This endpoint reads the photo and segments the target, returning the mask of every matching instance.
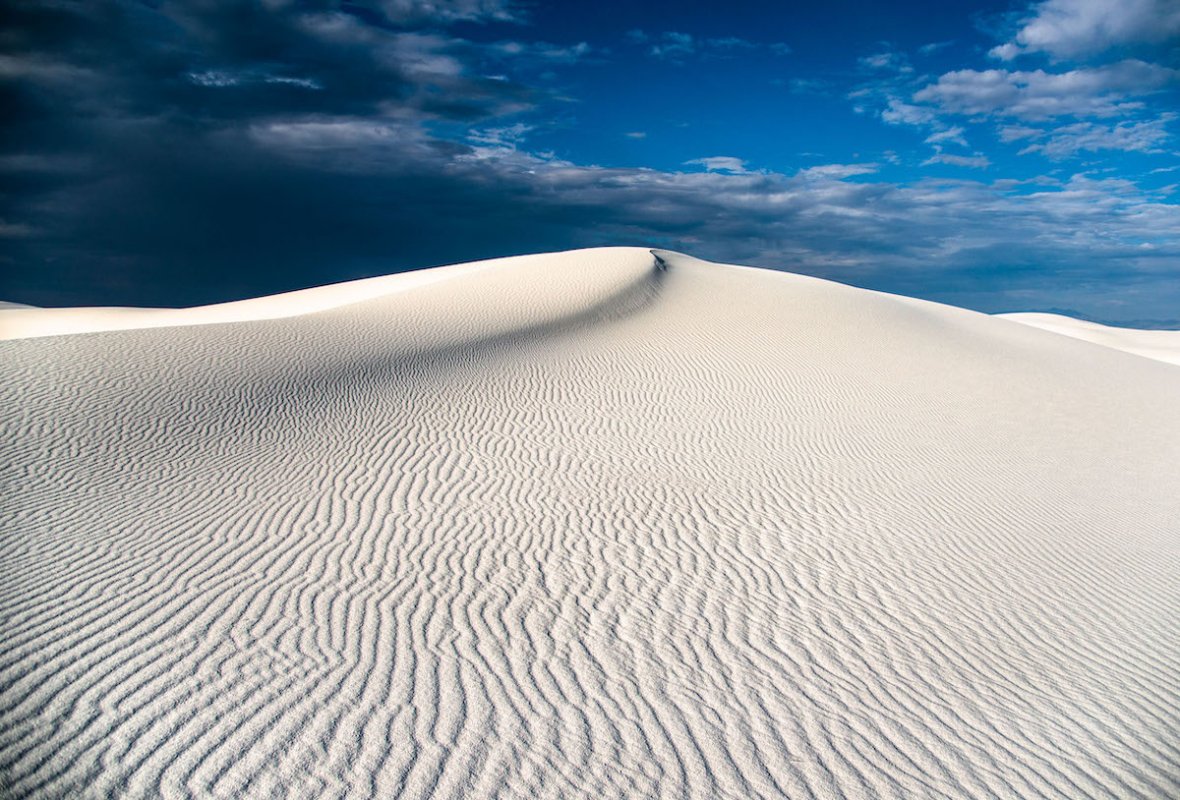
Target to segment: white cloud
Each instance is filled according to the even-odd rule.
[[[918,48],[919,53],[923,55],[930,55],[951,46],[954,42],[952,41],[942,41],[925,44]]]
[[[848,177],[876,173],[879,169],[877,163],[864,163],[862,164],[830,164],[817,166],[799,170],[795,177],[807,179],[841,180]]]
[[[991,162],[986,156],[978,153],[973,156],[966,156],[947,154],[939,152],[932,156],[921,164],[923,166],[928,166],[936,164],[943,164],[971,168],[977,168],[984,169],[990,166]]]
[[[1000,127],[999,136],[1001,141],[1006,143],[1020,140],[1040,137],[1045,133],[1042,129],[1025,126],[1014,125]]]
[[[668,58],[672,59],[682,56],[691,55],[696,49],[696,43],[691,34],[671,31],[663,33],[658,43],[653,45],[650,50],[651,55],[660,58]]]
[[[346,144],[362,144],[369,145],[383,143],[393,140],[404,141],[407,137],[407,129],[401,126],[364,119],[351,119],[338,118],[321,121],[315,120],[274,123],[253,126],[251,130],[255,138],[271,142],[310,147],[331,146]]]
[[[1025,53],[1044,52],[1056,58],[1080,58],[1102,53],[1114,47],[1161,43],[1180,35],[1180,4],[1174,0],[1047,0],[1033,6],[1031,16],[1024,20],[1014,39],[993,49],[990,54],[1006,61]]]
[[[744,174],[748,173],[744,160],[735,157],[725,156],[716,156],[694,159],[684,162],[686,165],[701,166],[708,172],[725,172],[733,174]]]
[[[519,122],[511,125],[470,130],[467,137],[470,142],[481,146],[514,149],[534,130],[534,126]]]
[[[190,81],[199,86],[219,88],[233,86],[241,84],[241,77],[230,72],[210,70],[200,72],[190,72],[187,76]]]
[[[455,46],[462,43],[457,40],[435,34],[414,32],[397,34],[386,45],[382,54],[387,65],[398,70],[404,74],[418,78],[452,78],[464,74],[464,64],[454,53]]]
[[[313,79],[270,75],[263,79],[265,83],[288,85],[308,89],[319,90],[323,88],[319,82]]]
[[[344,173],[370,173],[436,157],[433,142],[418,125],[388,121],[375,121],[370,119],[338,117],[334,118],[297,120],[254,124],[247,131],[248,137],[271,153]]]
[[[644,131],[633,131],[629,132],[625,132],[623,135],[627,138],[639,140],[647,138],[647,133]]]
[[[964,136],[964,128],[955,126],[945,130],[939,131],[933,133],[925,139],[925,143],[935,145],[949,142],[955,144],[965,147],[969,146],[967,141]]]
[[[380,5],[382,11],[390,21],[400,24],[416,23],[426,21],[459,22],[463,21],[484,22],[522,22],[522,14],[513,0],[385,0]]]
[[[1042,120],[1066,115],[1107,117],[1124,114],[1143,107],[1141,103],[1130,100],[1162,88],[1180,78],[1180,71],[1136,60],[1126,60],[1114,64],[1093,68],[1082,68],[1060,73],[1049,73],[1044,71],[972,70],[968,69],[949,72],[914,94],[914,101],[930,104],[945,113],[976,115],[994,114],[1032,120]]]
[[[904,73],[912,72],[913,70],[904,55],[893,51],[884,51],[859,58],[858,62],[864,67],[875,70],[891,70]]]
[[[643,44],[652,42],[649,52],[654,57],[675,61],[688,56],[701,56],[711,58],[722,58],[733,57],[740,53],[765,52],[780,56],[789,54],[792,50],[790,46],[782,42],[763,43],[737,37],[700,38],[686,33],[670,31],[655,35],[650,35],[641,30],[632,30],[623,35],[626,41],[633,44]]]
[[[610,208],[614,220],[589,229],[579,245],[601,244],[619,239],[658,240],[705,257],[770,265],[847,280],[887,291],[929,294],[931,285],[978,284],[978,297],[994,311],[1007,292],[1028,292],[1021,305],[1038,302],[1047,307],[1072,302],[1096,312],[1108,299],[1134,285],[1159,297],[1155,308],[1173,308],[1180,295],[1173,275],[1180,262],[1180,206],[1124,180],[1074,176],[1063,182],[1044,175],[1026,182],[937,178],[904,185],[885,181],[847,181],[840,178],[872,171],[872,165],[825,165],[789,175],[770,172],[680,172],[592,167],[515,152],[472,164],[513,182],[526,175],[532,190],[548,198],[572,197],[580,221],[588,208]],[[950,299],[973,306],[968,289]]]
[[[216,70],[197,71],[186,74],[189,81],[200,86],[212,88],[223,88],[259,82],[269,84],[288,85],[306,89],[319,90],[323,88],[321,84],[313,79],[264,74],[253,71],[243,71],[235,72]]]
[[[514,59],[527,59],[558,64],[570,64],[580,61],[593,52],[593,48],[586,42],[581,42],[571,45],[560,45],[543,42],[531,42],[505,41],[491,45],[486,49],[490,55],[499,55]]]
[[[994,47],[989,51],[989,55],[995,58],[1006,61],[1011,60],[1022,54],[1022,49],[1018,46],[1012,43],[1005,43]]]
[[[1020,151],[1020,155],[1037,152],[1053,160],[1062,160],[1083,151],[1117,150],[1127,152],[1160,152],[1160,147],[1169,137],[1166,127],[1167,123],[1176,118],[1176,114],[1164,114],[1159,119],[1140,122],[1126,122],[1111,126],[1082,122],[1065,126],[1049,131],[1037,131],[1033,134],[1011,135],[1009,139],[1028,138],[1034,142]]]
[[[906,103],[896,98],[891,98],[886,109],[881,112],[882,119],[886,122],[892,124],[924,125],[932,122],[937,118],[934,110],[928,107]]]

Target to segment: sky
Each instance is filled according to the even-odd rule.
[[[715,260],[778,268],[985,311],[1056,311],[1115,324],[1180,327],[1180,0],[1061,0],[994,2],[766,2],[466,0],[381,0],[376,2],[0,0],[0,300],[42,305],[194,305],[460,261],[599,245],[639,245],[672,249]]]

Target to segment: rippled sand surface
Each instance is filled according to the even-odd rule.
[[[797,798],[1180,797],[1180,368],[997,318],[782,273],[712,264],[673,254],[614,248],[493,261],[420,277],[378,279],[345,303],[280,300],[207,324],[51,336],[0,343],[0,794],[13,797]]]

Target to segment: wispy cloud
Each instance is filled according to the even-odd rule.
[[[700,166],[709,172],[724,172],[734,174],[744,174],[748,172],[745,161],[736,157],[726,156],[715,156],[694,159],[684,162],[687,166]]]
[[[1170,136],[1165,126],[1176,118],[1177,114],[1166,114],[1157,119],[1140,122],[1125,122],[1114,125],[1104,125],[1087,122],[1080,122],[1048,130],[1030,129],[1025,128],[1001,133],[1008,141],[1023,139],[1033,140],[1020,154],[1039,153],[1053,160],[1063,160],[1083,151],[1095,152],[1103,150],[1113,150],[1127,152],[1161,152],[1161,146]]]
[[[964,136],[964,128],[957,126],[940,131],[934,132],[925,139],[925,143],[934,145],[939,144],[951,143],[965,147],[969,146],[967,141]]]
[[[520,3],[510,0],[448,0],[441,2],[434,0],[383,0],[376,5],[389,22],[402,25],[430,22],[523,22],[526,18],[526,14]]]
[[[1021,125],[1004,125],[998,131],[1000,140],[1005,143],[1044,136],[1045,129]]]
[[[954,41],[940,41],[924,44],[917,49],[919,53],[925,56],[944,50],[954,44]]]
[[[913,67],[909,64],[908,59],[904,54],[894,50],[886,50],[858,58],[858,62],[862,67],[874,70],[887,70],[902,73],[908,73],[913,71]]]
[[[816,166],[799,170],[796,174],[797,178],[808,180],[820,179],[827,180],[841,180],[845,178],[876,173],[879,169],[879,165],[875,163],[862,163],[860,164],[829,164]]]
[[[884,121],[891,124],[919,126],[929,124],[937,120],[937,114],[935,109],[928,106],[918,105],[906,102],[897,98],[890,98],[885,109],[881,111],[881,116]]]
[[[560,45],[544,42],[503,41],[484,46],[483,49],[490,55],[498,55],[512,60],[518,65],[522,59],[553,64],[571,64],[583,60],[594,53],[594,48],[584,41],[569,45]]]
[[[927,166],[939,164],[971,168],[984,169],[990,166],[991,162],[986,156],[978,153],[972,156],[966,156],[951,154],[947,154],[939,152],[922,162],[922,166]]]
[[[1062,182],[1046,177],[1028,181],[933,180],[907,184],[878,181],[846,181],[847,177],[872,173],[874,165],[825,165],[790,176],[765,172],[708,172],[690,173],[592,168],[551,160],[514,164],[513,171],[530,171],[539,176],[545,192],[576,197],[583,211],[589,205],[616,208],[619,228],[703,255],[794,268],[902,291],[944,282],[948,287],[974,284],[980,292],[995,292],[996,283],[1021,296],[1023,307],[1066,302],[1060,276],[1068,273],[1076,286],[1108,275],[1115,264],[1125,282],[1154,287],[1164,297],[1180,297],[1164,266],[1180,256],[1180,206],[1164,203],[1125,180],[1093,178],[1078,174]],[[1081,292],[1068,298],[1093,314],[1102,314],[1101,303]],[[617,240],[617,232],[608,224],[586,243]],[[990,295],[993,310],[1005,306],[1003,292]]]
[[[704,37],[682,32],[670,31],[650,34],[641,30],[629,30],[624,37],[628,43],[649,45],[648,53],[656,58],[677,62],[689,57],[718,58],[729,58],[760,51],[780,56],[787,55],[792,52],[792,48],[784,42],[758,42],[738,37]]]
[[[481,146],[514,149],[525,140],[529,133],[534,130],[535,126],[520,122],[511,125],[470,130],[467,136],[469,142]]]
[[[858,114],[873,110],[885,123],[925,129],[925,142],[936,150],[924,163],[977,167],[991,165],[994,154],[945,154],[945,145],[968,146],[969,129],[986,126],[977,141],[997,132],[1000,144],[1021,144],[1020,155],[1038,154],[1056,162],[1100,151],[1159,153],[1171,137],[1168,125],[1174,114],[1161,112],[1161,98],[1172,98],[1180,88],[1180,70],[1140,58],[1127,58],[1135,43],[1166,42],[1180,34],[1180,7],[1172,0],[1050,0],[1032,5],[1011,40],[991,53],[1008,59],[1024,53],[1046,53],[1055,59],[1106,56],[1116,60],[1081,62],[1054,61],[1049,67],[1032,69],[964,68],[948,71],[934,78],[912,76],[896,68],[908,62],[889,49],[857,59],[860,70],[881,73],[867,77],[848,96]],[[939,42],[918,49],[925,54],[939,50]]]
[[[188,72],[187,77],[193,84],[204,87],[222,88],[248,85],[252,83],[261,83],[290,86],[304,89],[319,90],[324,87],[317,81],[310,78],[296,77],[261,73],[254,71],[237,71],[205,70],[197,72]]]
[[[698,50],[698,41],[691,34],[672,31],[662,33],[650,49],[651,55],[660,58],[672,59],[693,54]]]
[[[993,115],[1032,120],[1042,120],[1068,115],[1107,117],[1125,114],[1143,107],[1135,100],[1180,79],[1180,71],[1136,60],[1126,60],[1115,64],[1053,73],[1042,70],[1022,71],[965,69],[950,72],[915,93],[912,99],[942,113],[969,115]]]

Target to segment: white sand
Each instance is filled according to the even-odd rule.
[[[0,522],[0,794],[17,797],[954,797],[1180,797],[1180,369],[998,318],[781,273],[716,265],[670,254],[663,272],[644,249],[604,249],[496,261],[256,301],[232,323],[32,338],[0,344]],[[159,312],[175,326],[194,312]]]
[[[477,268],[469,263],[360,280],[252,299],[184,309],[109,307],[45,308],[0,301],[0,340],[6,340],[68,334],[279,319],[327,310],[448,279]]]
[[[1011,313],[998,316],[1061,334],[1180,366],[1180,331],[1168,330],[1146,330],[1114,327],[1049,313]]]

